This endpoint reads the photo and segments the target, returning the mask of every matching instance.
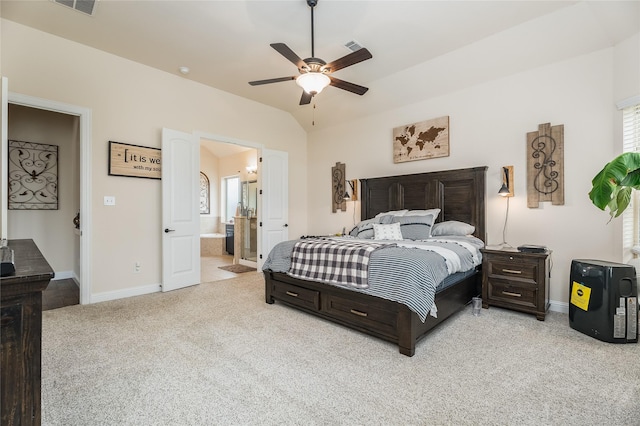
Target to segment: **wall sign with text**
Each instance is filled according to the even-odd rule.
[[[111,141],[109,141],[109,175],[118,176],[140,177],[144,178],[161,179],[161,149],[157,148],[152,148]]]

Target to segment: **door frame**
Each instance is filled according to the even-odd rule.
[[[258,192],[261,193],[262,187],[261,170],[262,164],[260,160],[264,146],[263,144],[259,143],[232,138],[225,136],[198,131],[194,131],[193,134],[202,143],[203,139],[212,141],[237,145],[257,150],[258,161],[257,165],[258,169],[257,178]],[[257,270],[260,270],[263,260],[260,259],[262,234],[262,227],[258,227],[257,238],[257,245],[258,249],[257,258]],[[262,197],[258,196],[258,209],[257,219],[260,223],[262,212],[262,208],[261,203]]]
[[[92,123],[92,109],[16,93],[9,91],[8,96],[8,103],[33,108],[65,114],[79,117],[80,168],[80,210],[82,214],[80,226],[80,253],[79,300],[80,304],[91,304],[92,285],[91,280],[91,269],[92,265],[90,256],[92,220],[91,208],[92,190],[91,179]]]

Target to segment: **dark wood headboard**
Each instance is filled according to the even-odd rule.
[[[361,179],[361,219],[373,218],[378,213],[402,209],[417,210],[433,208],[440,208],[441,212],[437,219],[438,222],[453,220],[469,223],[475,227],[474,235],[486,242],[485,179],[487,166],[471,168],[375,178]]]

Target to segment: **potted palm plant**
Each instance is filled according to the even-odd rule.
[[[632,189],[640,189],[640,152],[628,152],[620,155],[604,166],[604,168],[592,179],[592,188],[588,195],[594,205],[602,210],[608,209],[612,219],[621,215],[628,206],[631,200]]]

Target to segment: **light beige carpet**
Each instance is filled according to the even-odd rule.
[[[399,354],[396,346],[277,304],[265,304],[262,275],[250,272],[238,278],[179,290],[84,306],[73,306],[43,313],[42,378],[43,425],[342,425],[640,425],[640,344],[606,344],[569,328],[567,315],[552,313],[541,323],[532,316],[493,307],[474,318],[469,308],[453,317],[420,342],[412,359]]]

